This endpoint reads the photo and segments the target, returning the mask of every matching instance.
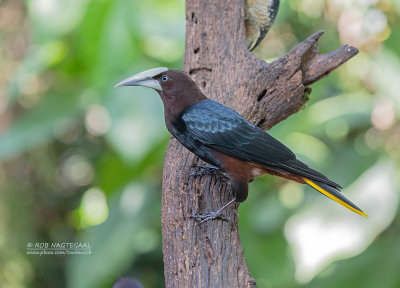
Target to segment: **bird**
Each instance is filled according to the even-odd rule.
[[[137,280],[130,277],[124,277],[117,280],[112,287],[113,288],[143,288],[142,284]]]
[[[140,86],[152,88],[157,91],[161,98],[164,106],[165,123],[168,130],[181,144],[204,161],[211,165],[203,170],[208,171],[218,171],[228,178],[234,198],[217,210],[205,214],[192,216],[200,219],[201,223],[217,218],[223,210],[235,203],[245,201],[248,195],[248,184],[256,177],[266,174],[271,174],[304,184],[307,184],[316,190],[352,211],[362,216],[368,217],[363,211],[341,194],[341,186],[297,159],[295,155],[290,149],[263,130],[248,121],[238,113],[224,105],[206,97],[187,73],[183,71],[160,67],[141,72],[118,83],[115,87],[128,86]]]
[[[279,0],[247,0],[246,5],[246,15],[245,19],[246,31],[246,40],[248,48],[251,52],[255,47],[259,45],[271,27],[276,17],[279,7]]]

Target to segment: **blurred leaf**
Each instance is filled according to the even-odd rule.
[[[349,287],[363,287],[367,288],[382,287],[400,287],[400,278],[398,274],[398,268],[400,264],[400,241],[398,231],[394,236],[385,235],[377,239],[375,243],[371,245],[367,251],[357,257],[350,259],[341,261],[337,263],[332,267],[328,268],[317,278],[306,286],[311,288],[322,287],[331,288],[341,287],[345,288]]]
[[[54,124],[59,120],[65,117],[74,115],[77,113],[76,108],[77,95],[71,95],[67,94],[61,95],[59,94],[50,96],[32,111],[19,118],[8,130],[1,135],[0,142],[0,160],[4,160],[12,158],[24,152],[48,141],[54,136]]]
[[[152,205],[152,199],[154,199],[154,190],[149,188],[146,184],[130,184],[124,188],[122,192],[111,198],[110,205],[110,214],[107,220],[103,224],[81,231],[78,241],[91,244],[92,250],[91,256],[85,255],[70,256],[67,263],[68,283],[68,287],[79,288],[94,288],[103,287],[103,283],[111,283],[120,278],[128,265],[141,254],[150,252],[160,248],[160,229],[159,225],[160,213],[160,209],[159,205]],[[158,201],[160,197],[156,197]]]

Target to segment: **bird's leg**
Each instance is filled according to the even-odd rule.
[[[203,215],[193,215],[192,218],[196,218],[201,219],[200,224],[201,224],[207,221],[212,220],[218,217],[222,212],[222,211],[236,202],[236,197],[235,197],[223,206],[217,210]]]

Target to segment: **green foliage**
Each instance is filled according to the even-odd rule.
[[[0,72],[0,262],[0,283],[6,287],[110,287],[115,280],[123,276],[131,276],[140,280],[145,287],[163,287],[163,273],[160,227],[160,201],[163,156],[169,137],[164,125],[161,101],[150,89],[113,89],[118,81],[145,69],[163,66],[181,69],[184,50],[185,13],[183,0],[117,1],[98,0],[50,1],[2,0],[0,4],[0,63],[4,70]],[[399,184],[394,177],[380,185],[376,194],[364,194],[353,187],[369,187],[378,182],[364,183],[363,174],[385,160],[398,178],[400,153],[400,99],[398,95],[400,71],[400,35],[397,25],[400,19],[400,7],[396,0],[366,1],[303,1],[282,1],[275,25],[255,53],[259,57],[270,61],[283,55],[295,45],[317,30],[325,29],[325,33],[320,40],[320,52],[326,53],[346,43],[356,46],[360,49],[359,55],[313,86],[306,108],[274,127],[270,133],[292,148],[306,163],[347,187],[351,198],[369,213],[371,218],[358,225],[369,229],[362,236],[357,249],[330,256],[310,280],[299,274],[298,255],[290,239],[290,223],[306,215],[316,207],[323,207],[313,219],[325,219],[323,215],[333,215],[332,220],[346,211],[299,184],[268,176],[256,180],[250,187],[249,199],[240,206],[240,233],[250,271],[260,287],[399,287],[400,242],[398,204]],[[88,242],[92,247],[92,256],[35,256],[26,254],[27,243]],[[354,215],[345,214],[347,222],[357,221]],[[379,192],[387,198],[378,198]]]

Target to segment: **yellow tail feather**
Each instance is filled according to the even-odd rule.
[[[353,207],[342,200],[333,195],[332,194],[316,184],[307,178],[303,178],[305,177],[301,178],[309,185],[321,193],[338,203],[350,210],[364,217],[368,217],[368,215],[362,211]]]

